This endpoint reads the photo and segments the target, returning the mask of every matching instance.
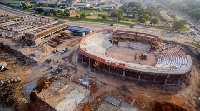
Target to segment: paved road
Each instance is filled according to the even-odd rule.
[[[99,23],[87,22],[74,21],[70,21],[66,20],[67,23],[72,26],[78,26],[82,27],[91,28],[93,30],[110,29],[119,30],[134,31],[143,32],[155,35],[157,35],[163,38],[163,39],[172,40],[184,43],[184,42],[193,41],[193,38],[195,37],[189,36],[189,37],[187,36],[175,33],[174,32],[170,33],[167,31],[159,29],[151,28],[146,28],[142,26],[135,26],[132,28],[131,28],[128,26],[124,25],[114,24],[114,26],[110,26],[110,24]],[[38,17],[42,17],[40,16],[32,16],[32,14],[26,13],[19,10],[13,9],[9,7],[1,5],[0,4],[0,9],[11,13],[16,14],[20,16],[27,16]]]
[[[79,22],[70,21],[66,20],[67,24],[73,26],[77,26],[89,28],[93,29],[95,32],[95,30],[108,29],[112,29],[117,30],[115,29],[121,30],[132,31],[143,32],[155,35],[157,35],[164,39],[169,40],[177,41],[182,43],[189,42],[193,41],[194,37],[192,36],[188,36],[185,34],[186,35],[176,33],[174,32],[169,32],[165,30],[153,28],[146,28],[142,26],[135,26],[132,28],[128,27],[130,26],[122,25],[114,24],[114,26],[110,26],[110,24],[99,23],[85,22],[81,22],[77,21]]]
[[[6,11],[20,16],[25,16],[29,15],[32,16],[32,14],[29,14],[22,11],[11,8],[3,5],[0,5],[0,9],[4,10],[6,13]]]

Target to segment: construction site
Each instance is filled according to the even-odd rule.
[[[108,111],[195,111],[200,110],[197,104],[200,104],[199,83],[199,64],[195,54],[199,54],[195,50],[191,50],[185,45],[162,40],[161,37],[155,35],[133,31],[113,30],[110,29],[96,30],[75,26],[68,26],[65,21],[57,20],[50,18],[31,16],[25,16],[19,17],[9,14],[0,18],[0,31],[1,29],[0,46],[0,110],[23,111]],[[0,14],[4,14],[1,10]]]

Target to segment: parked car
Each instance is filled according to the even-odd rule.
[[[61,54],[66,53],[68,50],[69,49],[65,48],[61,50]]]
[[[52,54],[54,54],[58,52],[55,48],[52,52]]]
[[[36,55],[36,53],[31,53],[31,56],[35,57]]]
[[[200,31],[200,30],[196,25],[195,30]]]
[[[190,25],[190,28],[195,28],[197,26],[193,25]]]
[[[190,30],[190,34],[193,35],[197,35],[194,31],[193,29],[191,32]]]

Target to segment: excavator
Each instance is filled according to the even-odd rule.
[[[140,53],[140,59],[145,60],[147,60],[148,55],[146,54]]]

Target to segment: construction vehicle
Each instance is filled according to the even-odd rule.
[[[7,65],[5,62],[1,62],[0,65],[0,71],[3,71],[4,69]]]
[[[148,55],[146,54],[140,53],[140,59],[145,60],[147,60]]]
[[[36,57],[37,54],[35,53],[31,53],[31,56]]]

